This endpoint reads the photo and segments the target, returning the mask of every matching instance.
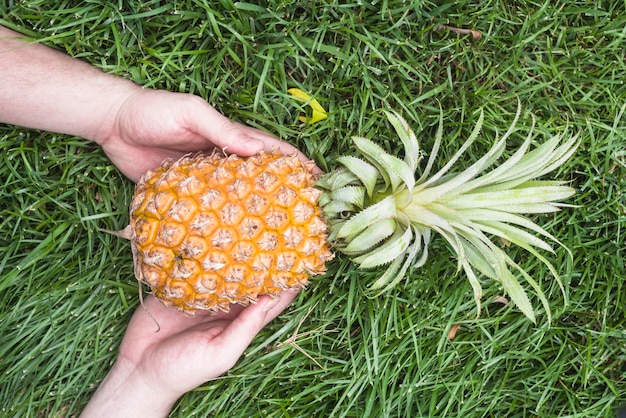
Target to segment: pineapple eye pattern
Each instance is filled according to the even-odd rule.
[[[325,272],[325,262],[333,258],[327,238],[328,229],[315,202],[321,193],[311,191],[315,180],[311,164],[302,163],[297,156],[284,156],[278,153],[263,153],[253,157],[243,158],[232,155],[190,156],[175,162],[167,161],[157,171],[148,173],[138,182],[131,206],[131,241],[138,280],[147,283],[163,303],[190,314],[199,309],[214,311],[228,310],[231,303],[249,304],[262,294],[275,294],[289,288],[301,288],[308,283],[308,276]]]

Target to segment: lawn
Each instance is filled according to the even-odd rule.
[[[497,282],[483,279],[483,307],[478,318],[469,283],[443,239],[434,238],[425,267],[409,270],[399,287],[374,297],[367,287],[384,270],[357,270],[344,255],[334,258],[325,275],[315,277],[287,311],[261,332],[231,372],[181,397],[170,416],[263,417],[611,417],[618,406],[626,403],[626,280],[626,3],[622,0],[590,1],[422,1],[330,2],[274,0],[267,2],[200,1],[88,2],[32,0],[0,3],[0,23],[143,86],[198,94],[231,118],[263,129],[299,147],[326,171],[334,170],[338,155],[354,153],[349,137],[364,135],[391,152],[402,146],[381,110],[395,108],[414,127],[426,155],[432,149],[441,111],[445,132],[437,167],[443,166],[469,135],[481,109],[486,113],[482,134],[457,166],[458,171],[476,161],[508,127],[520,102],[523,114],[505,152],[510,155],[528,134],[534,121],[534,145],[558,133],[579,134],[580,146],[575,155],[549,177],[566,181],[578,191],[561,212],[532,218],[565,245],[543,255],[555,265],[565,285],[564,294],[546,267],[518,247],[504,247],[509,255],[532,274],[548,297],[553,320],[549,321],[533,288],[525,285],[538,314],[534,325],[514,305],[500,303],[507,296]],[[2,417],[48,417],[77,416],[109,369],[130,316],[140,302],[128,242],[100,231],[125,227],[133,184],[117,171],[98,147],[83,139],[0,124],[0,410]],[[328,112],[329,118],[309,126],[297,118],[309,110],[286,92],[292,86],[311,93]],[[449,28],[473,29],[478,37]]]

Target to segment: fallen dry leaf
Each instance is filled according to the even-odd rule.
[[[493,301],[495,303],[500,303],[504,305],[507,305],[509,302],[507,298],[501,296],[497,296]]]
[[[438,28],[442,29],[446,29],[451,31],[455,33],[466,35],[466,34],[470,34],[472,38],[472,40],[480,40],[482,37],[482,33],[478,31],[471,29],[459,28],[447,25],[442,25]]]
[[[448,339],[450,340],[454,339],[457,333],[461,326],[461,324],[459,323],[452,325],[448,333]]]

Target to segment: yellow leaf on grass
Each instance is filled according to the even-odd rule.
[[[312,110],[312,114],[310,118],[303,116],[299,116],[299,120],[306,123],[311,124],[318,122],[327,118],[327,113],[317,100],[313,98],[307,93],[297,88],[292,88],[287,91],[295,98],[309,105]]]

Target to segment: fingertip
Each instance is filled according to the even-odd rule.
[[[282,298],[286,299],[290,302],[294,300],[299,294],[302,289],[298,289],[294,288],[293,289],[289,289],[282,292],[281,294]]]
[[[262,302],[263,304],[262,308],[262,312],[267,313],[271,311],[281,300],[281,299],[280,295],[276,296],[265,296]]]
[[[278,295],[274,296],[263,295],[258,298],[257,302],[245,308],[233,321],[226,329],[221,336],[225,341],[229,341],[232,347],[238,346],[243,351],[252,340],[262,329],[266,325],[283,312],[286,308],[294,299],[299,292],[287,290],[282,292]]]
[[[266,322],[270,321],[286,309],[293,301],[297,296],[300,290],[290,289],[275,295],[264,295],[260,296],[254,308],[256,311],[260,310],[265,317]]]
[[[256,138],[251,137],[246,135],[238,139],[229,143],[225,144],[222,150],[229,154],[235,154],[243,156],[250,156],[254,155],[258,153],[264,149],[264,142]]]
[[[249,151],[250,155],[256,154],[264,149],[264,142],[261,140],[247,135],[239,142],[245,149]]]

